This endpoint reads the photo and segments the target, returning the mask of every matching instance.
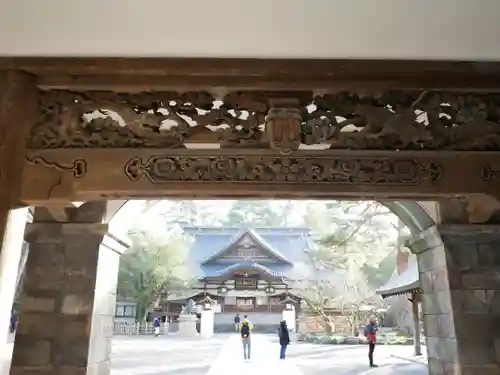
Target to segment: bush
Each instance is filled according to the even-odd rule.
[[[325,345],[360,345],[367,344],[367,339],[361,336],[357,337],[340,335],[333,335],[329,336],[324,334],[314,333],[298,333],[298,341],[307,342]],[[413,338],[407,335],[395,334],[377,336],[377,341],[379,344],[396,345],[413,345]]]

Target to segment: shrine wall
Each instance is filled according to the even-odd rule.
[[[0,56],[143,56],[301,58],[370,58],[476,60],[500,60],[500,51],[498,47],[500,2],[493,0],[472,1],[468,0],[454,0],[437,2],[433,0],[380,0],[376,1],[356,0],[270,0],[234,1],[220,0],[187,2],[183,1],[171,2],[159,0],[44,0],[3,0],[0,15]]]

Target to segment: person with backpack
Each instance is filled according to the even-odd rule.
[[[367,339],[369,347],[369,351],[368,355],[369,359],[369,363],[370,367],[378,367],[378,366],[374,364],[373,357],[376,341],[376,335],[378,331],[378,328],[375,317],[371,316],[367,324],[365,325],[364,334]]]
[[[286,321],[282,320],[280,323],[280,326],[278,330],[279,341],[281,349],[280,350],[280,359],[285,359],[286,355],[286,351],[287,347],[290,343],[289,331],[287,326]]]
[[[244,358],[245,360],[250,359],[251,351],[251,341],[250,337],[251,333],[251,326],[249,321],[245,319],[244,319],[241,325],[241,327],[240,332],[242,341]]]

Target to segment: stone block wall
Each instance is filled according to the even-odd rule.
[[[109,234],[107,224],[102,224],[106,202],[90,202],[79,208],[69,209],[67,222],[56,222],[45,208],[36,208],[33,223],[27,225],[25,239],[30,245],[30,253],[27,261],[21,303],[19,322],[15,343],[10,373],[14,375],[51,375],[55,374],[88,375],[107,375],[110,371],[110,359],[119,257],[126,247],[122,242]]]
[[[298,316],[298,332],[303,333],[325,333],[326,331],[322,324],[322,318],[317,315],[310,314],[305,313]],[[351,333],[347,317],[342,315],[339,313],[332,313],[333,320],[335,325],[335,333],[339,334],[343,334],[347,335]]]
[[[102,239],[103,234],[91,235],[87,233],[84,242],[79,235],[63,234],[60,228],[50,227],[44,224],[30,233],[36,237],[27,238],[30,243],[30,254],[27,260],[18,329],[16,337],[10,374],[31,374],[36,369],[41,375],[50,374],[52,369],[83,374],[88,362],[88,343],[92,317],[99,244]]]
[[[423,294],[424,326],[427,340],[430,374],[494,375],[500,373],[500,226],[492,225],[444,225],[429,230],[413,243],[413,249],[418,255],[420,278]]]

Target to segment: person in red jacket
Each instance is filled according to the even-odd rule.
[[[378,366],[374,364],[373,357],[376,341],[376,335],[378,331],[378,328],[377,323],[375,317],[371,316],[369,320],[365,327],[364,333],[369,345],[369,353],[368,355],[369,359],[370,367],[378,367]]]

